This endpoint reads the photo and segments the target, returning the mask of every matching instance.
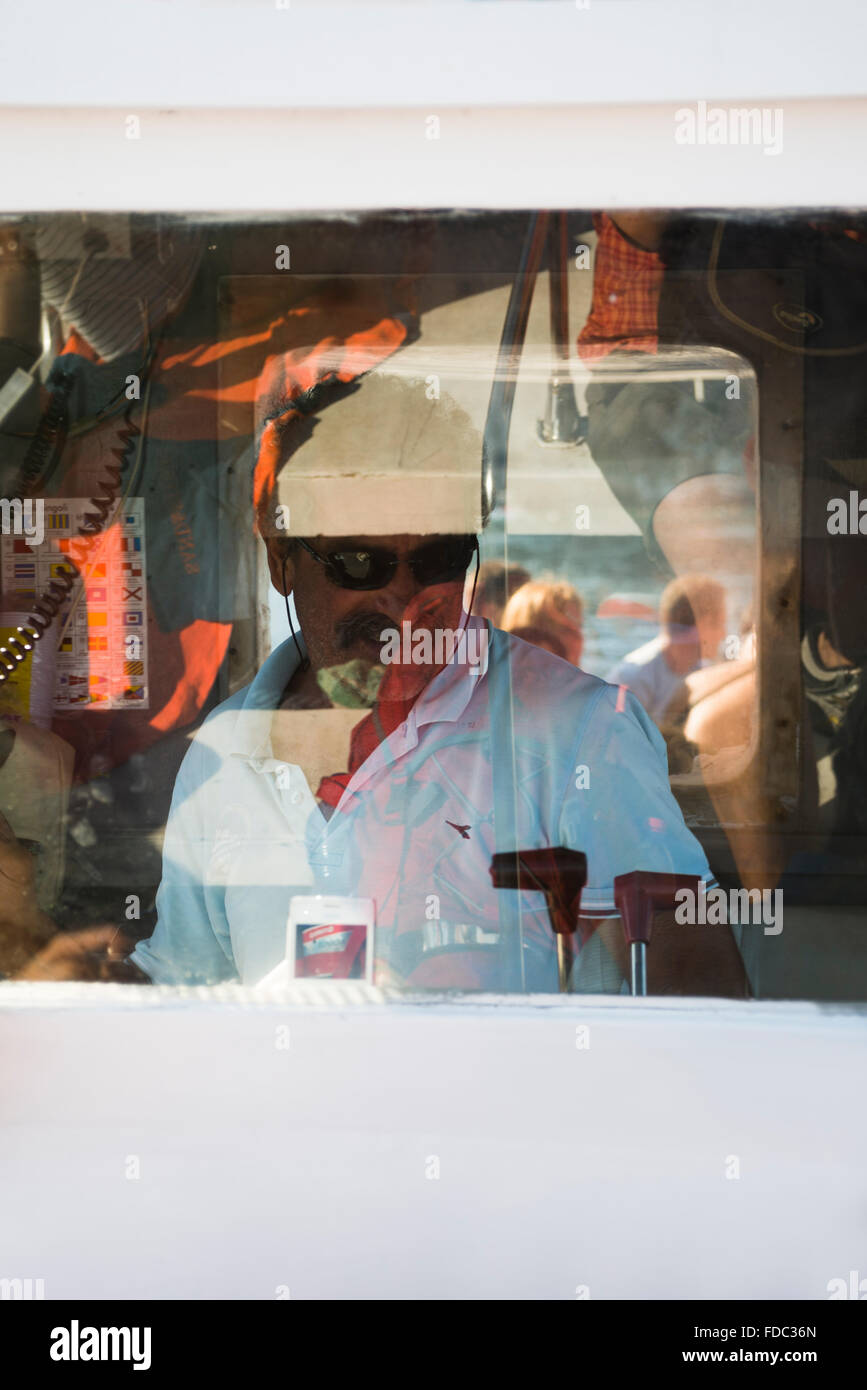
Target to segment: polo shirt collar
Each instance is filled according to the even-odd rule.
[[[466,634],[462,639],[450,663],[440,671],[418,698],[407,719],[407,748],[417,743],[419,729],[427,724],[459,720],[487,672],[493,631],[484,620],[472,615],[466,622],[466,631],[473,630],[478,634],[475,640],[480,658],[478,675],[472,674],[466,660]],[[235,725],[232,752],[249,760],[272,758],[271,733],[273,714],[279,707],[286,688],[300,666],[295,641],[290,636],[270,653],[248,688]],[[304,657],[308,654],[303,638],[299,634],[299,643]]]
[[[449,664],[442,669],[421,694],[411,710],[408,722],[415,728],[436,722],[455,722],[461,718],[472,698],[476,688],[487,672],[490,653],[492,630],[484,619],[472,615],[467,619],[465,632]],[[471,630],[478,635],[473,640],[473,655],[479,653],[478,675],[474,674],[467,661],[467,633]]]
[[[299,658],[295,642],[290,636],[270,653],[248,688],[235,725],[232,752],[249,759],[271,758],[271,732],[273,714],[279,708],[285,689],[299,668]],[[298,636],[303,656],[307,655],[303,637]]]

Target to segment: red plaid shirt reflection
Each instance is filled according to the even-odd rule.
[[[593,215],[598,239],[595,261],[591,310],[577,341],[579,354],[586,361],[598,360],[616,349],[655,352],[658,344],[658,304],[664,269],[661,258],[657,253],[640,249],[621,234],[607,213]]]

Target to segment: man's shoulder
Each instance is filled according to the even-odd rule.
[[[635,667],[643,667],[657,662],[662,656],[662,642],[661,637],[657,636],[631,652],[624,658],[623,665],[629,665]]]
[[[634,772],[648,757],[655,765],[665,762],[664,741],[639,699],[628,689],[595,676],[510,634],[499,631],[498,636],[506,640],[510,666],[516,732],[548,743],[552,756],[573,750],[577,744],[591,750],[605,748],[608,756],[630,763]],[[500,700],[507,686],[503,681],[498,688],[495,672],[491,699]],[[497,654],[496,638],[492,653]]]
[[[274,649],[265,660],[253,680],[234,692],[211,711],[198,729],[193,742],[202,747],[211,747],[223,753],[245,751],[251,752],[267,734],[273,712],[278,708],[282,694],[294,668],[292,659],[294,650],[291,640],[287,640]]]
[[[233,752],[237,752],[250,743],[250,731],[247,726],[249,722],[246,710],[252,681],[231,695],[210,711],[192,738],[188,756],[210,752],[224,757]]]
[[[206,730],[210,732],[234,722],[240,712],[246,705],[249,693],[252,687],[252,681],[236,691],[212,709],[206,717],[197,733],[196,737],[200,737]]]
[[[646,686],[647,681],[653,679],[653,673],[657,668],[662,655],[661,641],[656,638],[629,653],[607,672],[606,680],[614,685],[625,684],[641,684]]]

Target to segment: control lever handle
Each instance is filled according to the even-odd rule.
[[[701,876],[682,874],[637,870],[614,877],[614,904],[621,919],[625,938],[630,947],[631,993],[637,996],[647,995],[646,953],[651,937],[653,916],[655,912],[676,907],[676,893],[686,889],[698,895],[702,881]]]
[[[542,892],[545,896],[551,925],[557,944],[559,987],[561,992],[568,992],[574,952],[572,939],[578,925],[581,895],[587,879],[587,859],[582,852],[559,846],[496,853],[491,857],[490,874],[494,888],[532,892]]]

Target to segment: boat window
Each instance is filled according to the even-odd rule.
[[[860,212],[569,211],[417,211],[320,217],[63,213],[3,217],[0,283],[0,868],[9,886],[0,909],[0,971],[10,982],[88,980],[172,987],[357,988],[402,995],[602,993],[829,999],[867,998],[864,614],[867,490],[861,381],[867,337],[867,222]]]

